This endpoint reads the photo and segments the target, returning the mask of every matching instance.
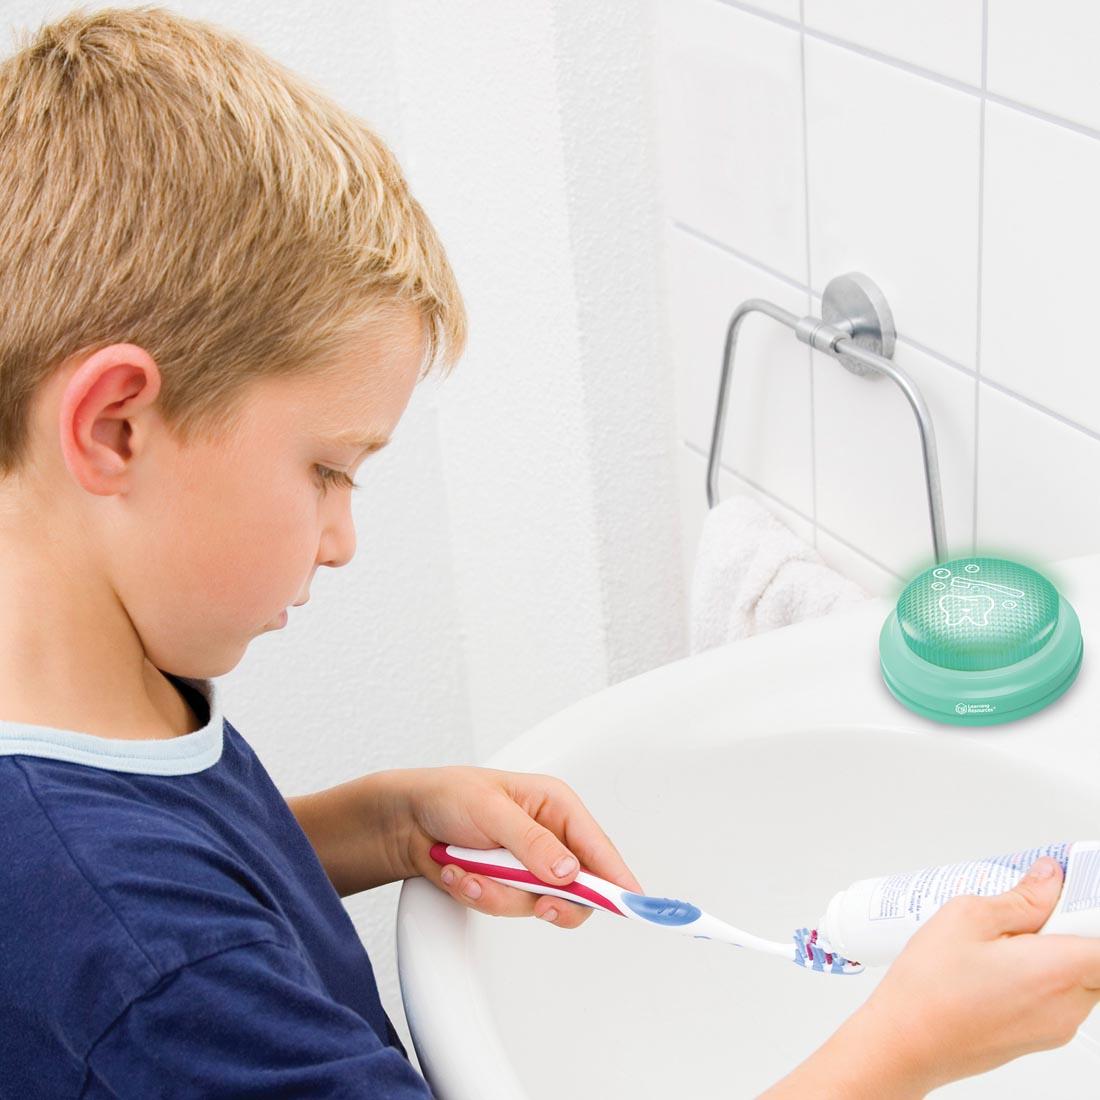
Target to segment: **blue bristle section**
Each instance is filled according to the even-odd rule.
[[[801,967],[817,971],[838,974],[858,973],[862,968],[860,964],[846,959],[838,954],[825,951],[817,942],[817,931],[805,927],[794,931],[793,938],[795,947],[793,961]]]

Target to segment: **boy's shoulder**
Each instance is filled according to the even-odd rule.
[[[78,892],[98,899],[93,911],[125,929],[153,966],[164,973],[208,953],[264,938],[289,946],[290,926],[283,920],[277,904],[226,832],[233,807],[211,803],[207,784],[188,784],[189,777],[134,775],[42,758],[0,755],[0,835],[5,835],[7,859],[0,861],[0,882],[31,888],[42,879],[46,858],[57,871],[50,896],[67,905],[61,883],[74,896]]]
[[[229,948],[262,941],[293,947],[293,932],[257,879],[212,828],[203,827],[204,807],[161,796],[173,788],[159,777],[135,776],[50,759],[0,755],[0,835],[4,837],[5,857],[0,863],[0,989],[50,1007],[68,1036],[91,1043],[124,1008],[178,968]]]

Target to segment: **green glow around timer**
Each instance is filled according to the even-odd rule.
[[[889,690],[908,708],[930,719],[958,725],[985,725],[1009,721],[1036,712],[1065,693],[1079,671],[1083,650],[1079,620],[1073,608],[1046,578],[1031,568],[1009,560],[986,557],[964,557],[930,567],[907,585],[882,629],[879,642],[882,675]]]

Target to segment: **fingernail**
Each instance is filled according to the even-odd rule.
[[[1029,873],[1029,877],[1036,880],[1043,880],[1053,876],[1055,867],[1053,860],[1048,857],[1044,857],[1033,865]]]
[[[449,886],[453,884],[456,876],[453,868],[447,868],[442,873],[442,879],[445,884]]]
[[[462,890],[465,895],[472,899],[476,899],[481,896],[482,890],[480,883],[475,879],[469,877],[463,885]]]
[[[563,877],[571,874],[578,865],[576,859],[572,856],[563,856],[557,863],[553,865],[552,869],[556,877]]]
[[[550,907],[540,914],[540,918],[551,922],[556,921],[558,914],[557,908]]]

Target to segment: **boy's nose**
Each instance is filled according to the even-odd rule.
[[[321,552],[318,559],[321,564],[331,567],[340,567],[351,561],[356,551],[356,532],[349,512],[348,516],[342,521],[327,528],[322,540]]]

